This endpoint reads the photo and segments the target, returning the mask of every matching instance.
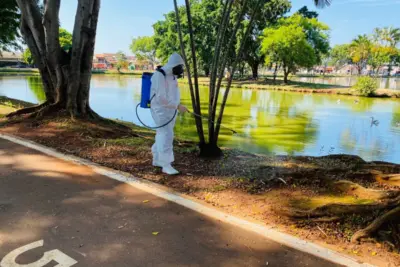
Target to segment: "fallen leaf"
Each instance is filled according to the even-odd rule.
[[[156,236],[160,233],[158,232],[152,232],[153,235]]]
[[[354,254],[358,254],[359,252],[355,250],[351,252]]]
[[[143,203],[148,203],[150,201],[148,200],[144,200]]]
[[[377,251],[376,253],[375,251],[371,253],[372,256],[376,256],[377,255]]]

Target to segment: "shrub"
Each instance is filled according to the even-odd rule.
[[[378,83],[376,79],[371,77],[366,76],[364,77],[359,77],[356,83],[353,87],[358,93],[360,95],[365,96],[369,96],[373,95],[378,88]]]

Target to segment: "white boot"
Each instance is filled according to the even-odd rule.
[[[162,172],[169,175],[175,175],[180,174],[178,173],[180,172],[175,169],[169,164],[170,165],[165,166],[162,168]]]

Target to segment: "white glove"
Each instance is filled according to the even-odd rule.
[[[186,106],[179,104],[177,108],[180,113],[184,113],[189,112],[188,108]]]

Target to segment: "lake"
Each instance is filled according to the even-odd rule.
[[[272,155],[277,154],[318,156],[322,155],[342,153],[359,155],[366,160],[379,160],[400,163],[400,99],[363,98],[334,95],[323,95],[237,89],[232,89],[227,106],[223,122],[225,126],[235,129],[239,134],[233,135],[228,131],[221,130],[220,145],[250,152]],[[108,118],[124,120],[140,125],[135,113],[135,106],[140,101],[141,80],[135,77],[121,76],[93,75],[90,97],[91,107],[101,115]],[[36,103],[43,101],[44,97],[41,85],[40,78],[27,76],[0,76],[0,95]],[[194,120],[189,114],[177,117],[176,136],[187,139],[196,140]],[[143,121],[154,126],[149,110],[139,109],[139,114]],[[190,107],[190,95],[187,88],[182,88],[182,102]],[[207,88],[201,88],[201,96],[203,100],[208,100],[208,93]],[[379,125],[371,125],[371,117],[379,121]],[[203,111],[207,112],[206,103],[203,103]]]
[[[322,77],[300,77],[294,76],[289,79],[296,81],[309,83],[313,83],[324,84],[344,86],[349,87],[353,86],[356,82],[358,78],[357,76],[339,77],[328,77],[330,76]],[[377,78],[379,87],[381,89],[383,89],[400,90],[400,77],[392,77],[390,78]]]

